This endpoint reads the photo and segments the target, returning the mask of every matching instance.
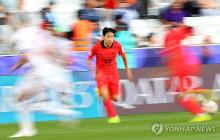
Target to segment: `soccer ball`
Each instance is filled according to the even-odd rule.
[[[202,104],[203,110],[208,113],[216,113],[218,111],[219,107],[217,103],[211,100],[205,100],[207,101],[203,101]]]

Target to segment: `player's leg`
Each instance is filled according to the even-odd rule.
[[[41,81],[40,83],[39,78],[33,75],[32,76],[28,75],[24,76],[20,82],[19,80],[15,88],[15,95],[17,114],[17,120],[19,127],[19,131],[10,137],[27,137],[36,135],[37,133],[33,120],[31,114],[32,108],[32,104],[35,99],[35,95],[41,91],[42,90],[41,85]]]
[[[207,121],[212,119],[212,117],[208,114],[206,114],[202,108],[201,104],[199,103],[195,97],[190,95],[191,94],[187,94],[183,95],[178,95],[177,100],[178,103],[186,110],[194,115],[194,118],[189,122],[194,122]]]
[[[115,82],[110,82],[109,87],[109,95],[112,103],[118,101],[121,96],[121,94],[119,86],[119,81],[110,80]],[[119,123],[121,122],[120,118],[117,114],[117,111],[115,115],[115,116],[110,118],[108,121],[110,123]],[[114,108],[116,107],[114,106],[113,106]]]
[[[122,95],[121,94],[121,90],[120,86],[119,81],[115,83],[111,82],[113,83],[110,83],[109,88],[109,92],[111,100],[116,102],[120,99]]]
[[[20,94],[20,96],[18,96],[16,105],[17,111],[17,121],[19,126],[19,130],[14,135],[10,136],[11,138],[16,137],[27,137],[36,135],[37,132],[33,121],[32,119],[31,112],[32,95],[33,95],[31,90],[23,90]]]
[[[180,95],[177,95],[177,102],[186,110],[195,116],[191,121],[192,122],[203,121],[207,121],[211,119],[211,116],[205,113],[203,109],[202,110],[202,105],[200,103],[195,97],[196,96],[192,96],[189,92],[188,94],[187,89],[184,89],[183,84],[186,84],[187,80],[183,81],[183,77],[182,79],[181,77],[179,86],[180,91]],[[193,81],[187,81],[189,82],[188,84],[192,82]]]
[[[119,75],[116,71],[116,73],[112,73],[112,74],[108,76],[108,81],[109,91],[109,95],[111,100],[116,102],[117,101],[120,99],[121,95],[120,88],[119,79]]]
[[[200,75],[200,64],[196,60],[194,64],[189,64],[189,62],[188,58],[184,57],[183,54],[177,56],[176,57],[174,53],[175,58],[174,56],[172,60],[171,58],[167,64],[167,65],[170,70],[172,76],[176,77],[176,80],[168,87],[176,87],[176,89],[172,89],[178,91],[180,95],[177,95],[177,100],[178,104],[182,107],[187,111],[191,113],[195,116],[195,120],[193,117],[192,121],[204,121],[212,119],[207,115],[204,112],[201,105],[194,97],[187,94],[188,89],[189,90],[186,85],[188,85],[188,87],[192,87],[189,85],[193,84],[193,81],[190,79],[185,78],[188,76],[195,76]],[[198,120],[197,118],[198,116]]]
[[[106,111],[107,115],[109,119],[113,118],[117,116],[117,113],[112,101],[110,96],[109,89],[109,85],[108,81],[106,77],[101,77],[103,78],[98,78],[96,79],[97,83],[98,92],[99,96],[103,97],[103,104]]]
[[[71,84],[65,77],[66,76],[61,73],[57,73],[57,75],[55,76],[49,77],[45,77],[43,81],[45,86],[46,86],[49,91],[49,93],[47,93],[50,97],[52,100],[51,104],[46,108],[42,108],[42,112],[43,111],[46,113],[56,115],[61,117],[62,118],[67,118],[67,116],[69,120],[75,120],[79,118],[80,114],[78,111],[74,111],[73,109],[73,105],[71,101],[71,95],[72,91]],[[68,106],[66,103],[66,102],[68,102]],[[65,103],[64,102],[65,99]]]
[[[101,85],[103,86],[99,87],[99,93],[103,98],[103,104],[105,108],[108,118],[111,118],[116,116],[117,114],[113,104],[109,95],[109,89],[107,85]]]

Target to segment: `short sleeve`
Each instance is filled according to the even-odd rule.
[[[118,54],[121,55],[124,53],[125,53],[125,52],[122,46],[120,46],[122,45],[118,43]]]

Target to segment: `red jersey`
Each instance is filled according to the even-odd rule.
[[[116,72],[117,70],[117,65],[116,58],[118,54],[121,55],[125,52],[124,51],[121,45],[121,44],[116,41],[113,42],[111,47],[107,48],[104,45],[104,41],[99,41],[89,50],[88,55],[88,59],[90,59],[91,60],[95,55],[96,59],[96,69],[97,71],[106,72]]]
[[[164,42],[165,48],[164,53],[169,55],[175,53],[181,53],[182,50],[180,49],[182,48],[181,41],[188,37],[189,36],[193,34],[193,32],[192,28],[185,26],[182,26],[169,30],[165,36],[165,40]]]
[[[188,80],[186,82],[186,76],[198,76],[200,73],[200,64],[198,58],[195,56],[190,54],[189,50],[183,48],[185,47],[181,44],[181,42],[182,40],[186,38],[193,33],[193,29],[185,26],[181,26],[171,30],[169,30],[165,37],[165,49],[163,53],[164,57],[165,55],[167,60],[166,63],[166,64],[169,69],[171,73],[171,76],[177,76],[179,79],[180,80],[177,86],[177,91],[182,91],[189,90],[187,86],[185,85],[189,85],[188,86],[192,84],[192,81]]]

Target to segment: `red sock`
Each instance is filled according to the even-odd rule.
[[[181,106],[188,111],[195,115],[201,113],[203,113],[203,111],[200,104],[192,97],[190,97],[186,99],[184,99],[184,97],[178,100],[178,101]]]
[[[116,110],[111,100],[109,99],[108,99],[104,101],[104,106],[106,111],[109,118],[111,117],[115,117],[117,115]]]

